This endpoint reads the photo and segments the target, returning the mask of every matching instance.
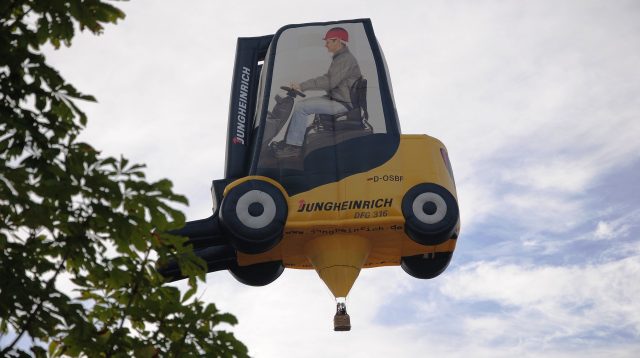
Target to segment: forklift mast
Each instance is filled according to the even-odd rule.
[[[274,35],[266,35],[268,36],[239,38],[237,42],[235,63],[233,73],[230,101],[226,151],[225,166],[225,179],[236,179],[247,175],[250,163],[250,147],[260,75],[262,67],[260,63],[264,60]]]

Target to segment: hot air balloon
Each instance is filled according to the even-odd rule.
[[[199,256],[207,262],[209,271],[228,270],[239,281],[250,286],[264,286],[276,280],[285,269],[315,270],[337,299],[334,330],[349,330],[351,326],[345,300],[362,269],[398,265],[411,276],[429,280],[443,272],[450,262],[461,228],[455,183],[446,148],[438,139],[424,134],[401,134],[387,66],[369,18],[333,22],[285,25],[273,35],[238,39],[229,112],[225,177],[212,182],[213,216],[191,222],[173,234],[187,236]],[[160,271],[171,279],[180,279],[179,269],[174,262]]]

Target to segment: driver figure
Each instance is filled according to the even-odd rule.
[[[358,63],[347,47],[348,33],[344,28],[334,27],[327,32],[324,38],[326,48],[332,55],[332,61],[326,74],[305,81],[299,84],[293,83],[288,86],[298,91],[317,90],[323,90],[327,92],[326,96],[312,97],[296,102],[288,129],[281,129],[287,131],[284,140],[274,146],[274,153],[277,158],[285,158],[299,156],[308,124],[308,116],[312,114],[323,114],[334,115],[345,111],[346,105],[351,104],[350,89],[353,84],[361,75]]]

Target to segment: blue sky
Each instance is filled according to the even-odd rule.
[[[90,121],[83,138],[110,155],[122,155],[147,164],[150,178],[168,177],[192,204],[184,209],[191,220],[206,217],[210,212],[209,180],[223,177],[227,109],[236,37],[269,35],[285,24],[370,17],[389,67],[403,133],[424,133],[437,137],[447,145],[457,181],[463,228],[450,268],[436,280],[422,281],[409,277],[399,267],[363,270],[348,300],[354,331],[334,334],[330,325],[335,302],[314,272],[287,270],[275,283],[263,288],[244,287],[225,272],[209,274],[200,295],[240,318],[235,331],[256,357],[388,356],[525,357],[636,357],[640,355],[640,192],[640,4],[636,1],[378,1],[264,2],[148,1],[122,3],[128,19],[98,37],[80,36],[70,49],[49,52],[52,62],[81,90],[95,95],[100,103],[85,105]]]

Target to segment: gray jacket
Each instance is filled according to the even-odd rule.
[[[350,89],[353,84],[361,75],[360,68],[356,60],[345,44],[345,46],[334,54],[331,64],[327,73],[321,76],[304,81],[300,85],[302,91],[311,90],[325,90],[330,99],[351,104],[350,93]]]

